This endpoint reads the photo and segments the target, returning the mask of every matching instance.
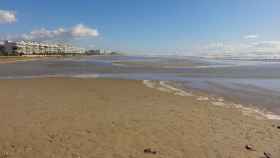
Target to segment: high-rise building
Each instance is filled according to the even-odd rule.
[[[73,54],[80,54],[85,53],[85,50],[84,49],[75,47],[68,44],[52,44],[33,42],[21,41],[17,42],[9,41],[5,41],[3,45],[4,49],[4,50],[7,54],[20,55],[54,55]]]

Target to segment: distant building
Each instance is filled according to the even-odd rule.
[[[101,51],[98,49],[96,50],[87,50],[86,53],[88,55],[101,55]]]
[[[70,45],[62,44],[51,44],[34,42],[18,41],[20,42],[6,41],[3,43],[4,50],[9,56],[9,54],[16,55],[54,55],[73,54],[80,54],[85,53],[85,50],[80,48],[74,47]]]
[[[0,55],[5,55],[4,44],[3,42],[0,42]]]
[[[85,54],[90,55],[120,55],[120,53],[115,51],[109,51],[97,49],[94,50],[94,49],[90,50],[87,50],[85,53]]]

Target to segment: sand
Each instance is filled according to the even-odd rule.
[[[0,64],[6,64],[20,62],[25,62],[30,61],[41,60],[46,58],[48,57],[40,56],[0,56]]]
[[[33,61],[44,60],[52,58],[67,58],[66,56],[54,55],[46,55],[48,56],[40,55],[28,55],[26,56],[0,56],[0,64],[10,64],[20,62],[26,62]]]
[[[270,153],[275,158],[280,158],[280,131],[277,127],[280,123],[272,120],[258,119],[252,116],[243,115],[240,111],[234,108],[225,108],[211,105],[207,100],[199,100],[194,96],[186,97],[156,90],[143,85],[142,81],[94,79],[48,78],[42,79],[10,80],[0,80],[0,123],[1,127],[0,134],[0,158],[119,158],[143,158],[147,157],[170,158],[257,158],[264,157],[264,152]],[[255,151],[250,151],[244,148],[249,143]]]

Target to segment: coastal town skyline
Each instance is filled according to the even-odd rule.
[[[101,48],[143,54],[168,54],[177,53],[181,55],[206,54],[234,54],[238,55],[251,54],[259,54],[280,55],[280,36],[279,27],[280,23],[278,19],[280,15],[278,11],[280,2],[276,0],[262,1],[251,0],[245,1],[240,0],[234,1],[183,1],[179,0],[173,1],[151,1],[132,2],[125,0],[120,2],[110,1],[90,1],[76,2],[56,1],[40,2],[29,0],[22,1],[14,0],[10,1],[4,0],[0,2],[1,6],[0,11],[0,36],[2,40],[10,39],[12,40],[21,39],[37,41],[64,41],[88,48]]]

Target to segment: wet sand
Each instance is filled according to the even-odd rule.
[[[138,81],[99,79],[43,78],[45,79],[1,80],[0,85],[0,123],[1,127],[0,136],[0,158],[14,158],[18,157],[25,158],[59,158],[63,157],[78,158],[99,158],[103,157],[110,158],[141,158],[146,157],[177,158],[185,157],[200,158],[255,158],[264,157],[264,152],[270,153],[273,158],[280,158],[280,131],[277,127],[280,123],[273,120],[257,119],[253,116],[244,116],[241,111],[234,108],[226,108],[212,105],[206,100],[197,100],[195,96],[180,96],[150,88],[143,85],[142,81]],[[246,144],[251,144],[254,151],[250,151],[244,148]]]

